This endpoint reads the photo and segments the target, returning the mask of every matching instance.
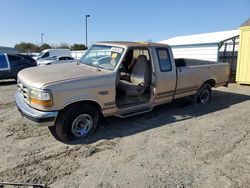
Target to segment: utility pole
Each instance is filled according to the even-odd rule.
[[[85,45],[87,48],[88,44],[88,40],[87,39],[88,35],[88,31],[87,20],[89,16],[90,18],[90,15],[85,15],[85,22],[86,26],[85,24],[86,28],[86,41]]]
[[[44,34],[42,32],[41,37],[41,45],[43,45],[43,38]]]

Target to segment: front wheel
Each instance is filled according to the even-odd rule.
[[[88,104],[84,104],[78,105],[76,104],[66,109],[59,114],[56,122],[54,126],[53,127],[49,127],[49,129],[53,136],[58,140],[65,143],[67,142],[86,137],[92,134],[96,129],[98,125],[99,117],[99,113],[98,108],[97,110],[95,106]]]

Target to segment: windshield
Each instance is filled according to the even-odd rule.
[[[40,52],[37,56],[37,57],[41,57],[44,53],[45,52]]]
[[[81,57],[80,62],[80,63],[84,64],[101,68],[109,70],[114,70],[120,59],[124,51],[124,49],[120,47],[107,46],[95,45],[94,45]]]
[[[45,52],[41,52],[36,56],[42,56],[44,53]]]

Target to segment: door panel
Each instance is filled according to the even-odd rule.
[[[154,57],[155,62],[157,71],[156,78],[156,86],[155,91],[156,89],[155,98],[155,102],[158,103],[162,103],[170,101],[173,99],[176,83],[176,72],[175,67],[172,63],[173,57],[172,55],[167,48],[156,48],[155,51],[156,57]]]

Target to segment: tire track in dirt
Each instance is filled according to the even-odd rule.
[[[0,173],[0,181],[9,181],[31,183],[41,183],[49,185],[71,174],[76,171],[79,167],[79,160],[83,160],[85,158],[90,157],[99,152],[106,150],[113,149],[117,143],[115,142],[105,140],[94,144],[82,146],[66,146],[52,151],[53,153],[44,154],[44,152],[41,152],[42,148],[34,154],[29,151],[22,156],[29,156],[24,158],[24,161],[20,164],[14,167],[1,172]]]

